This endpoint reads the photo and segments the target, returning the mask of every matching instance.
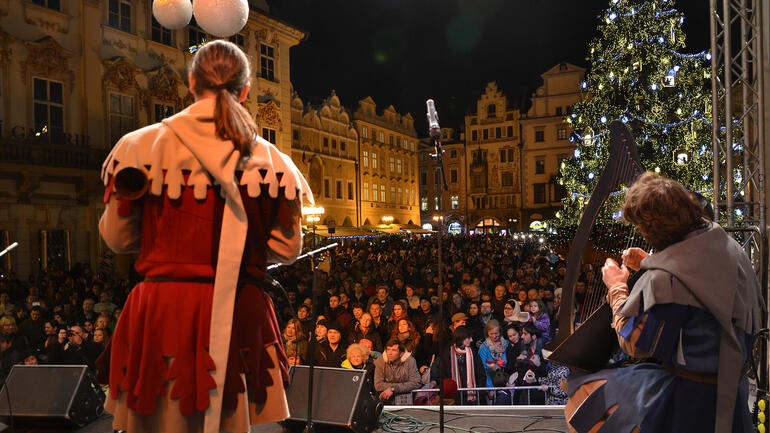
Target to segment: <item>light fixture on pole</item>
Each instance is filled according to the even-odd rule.
[[[313,248],[316,249],[316,224],[321,220],[320,216],[325,213],[325,209],[320,206],[306,206],[302,208],[302,213],[305,217],[305,218],[311,226],[313,231]]]

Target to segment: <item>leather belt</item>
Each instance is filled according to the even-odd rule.
[[[666,369],[673,374],[680,378],[699,383],[713,385],[717,385],[717,375],[708,373],[700,373],[678,368],[670,364],[663,364]]]

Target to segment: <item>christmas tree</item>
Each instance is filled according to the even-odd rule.
[[[573,158],[563,161],[558,181],[568,190],[563,209],[551,225],[561,240],[568,240],[579,222],[581,213],[606,165],[609,154],[609,123],[617,118],[628,124],[635,137],[641,162],[645,169],[675,179],[693,191],[707,191],[712,187],[712,177],[710,57],[708,52],[685,54],[684,16],[674,8],[674,0],[612,0],[609,7],[600,18],[599,36],[589,44],[589,69],[585,81],[580,84],[583,97],[565,118],[575,130],[570,139],[577,143]],[[624,198],[622,192],[611,196],[594,225],[614,225]]]

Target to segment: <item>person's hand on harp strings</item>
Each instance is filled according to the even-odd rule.
[[[607,258],[602,269],[603,280],[608,289],[607,296],[607,300],[614,314],[616,312],[628,296],[628,288],[627,283],[629,276],[629,270],[625,265],[619,266],[617,262],[610,258]]]
[[[629,269],[636,271],[640,269],[641,265],[641,261],[649,255],[648,253],[641,249],[636,247],[632,247],[627,249],[623,251],[622,258],[622,263]]]

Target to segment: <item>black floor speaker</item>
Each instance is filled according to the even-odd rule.
[[[314,367],[313,394],[313,421],[316,432],[343,432],[368,433],[376,428],[382,408],[377,397],[372,396],[373,384],[366,371],[340,368]],[[308,376],[309,368],[305,366],[292,366],[290,372],[291,383],[287,391],[287,398],[291,417],[283,425],[292,431],[299,431],[305,426],[307,418]]]
[[[58,365],[32,366],[16,365],[12,369],[4,385],[0,391],[0,416],[5,424],[10,424],[10,417],[13,417],[13,425],[17,428],[72,429],[84,426],[102,415],[105,395],[87,366],[74,365],[70,366]]]

